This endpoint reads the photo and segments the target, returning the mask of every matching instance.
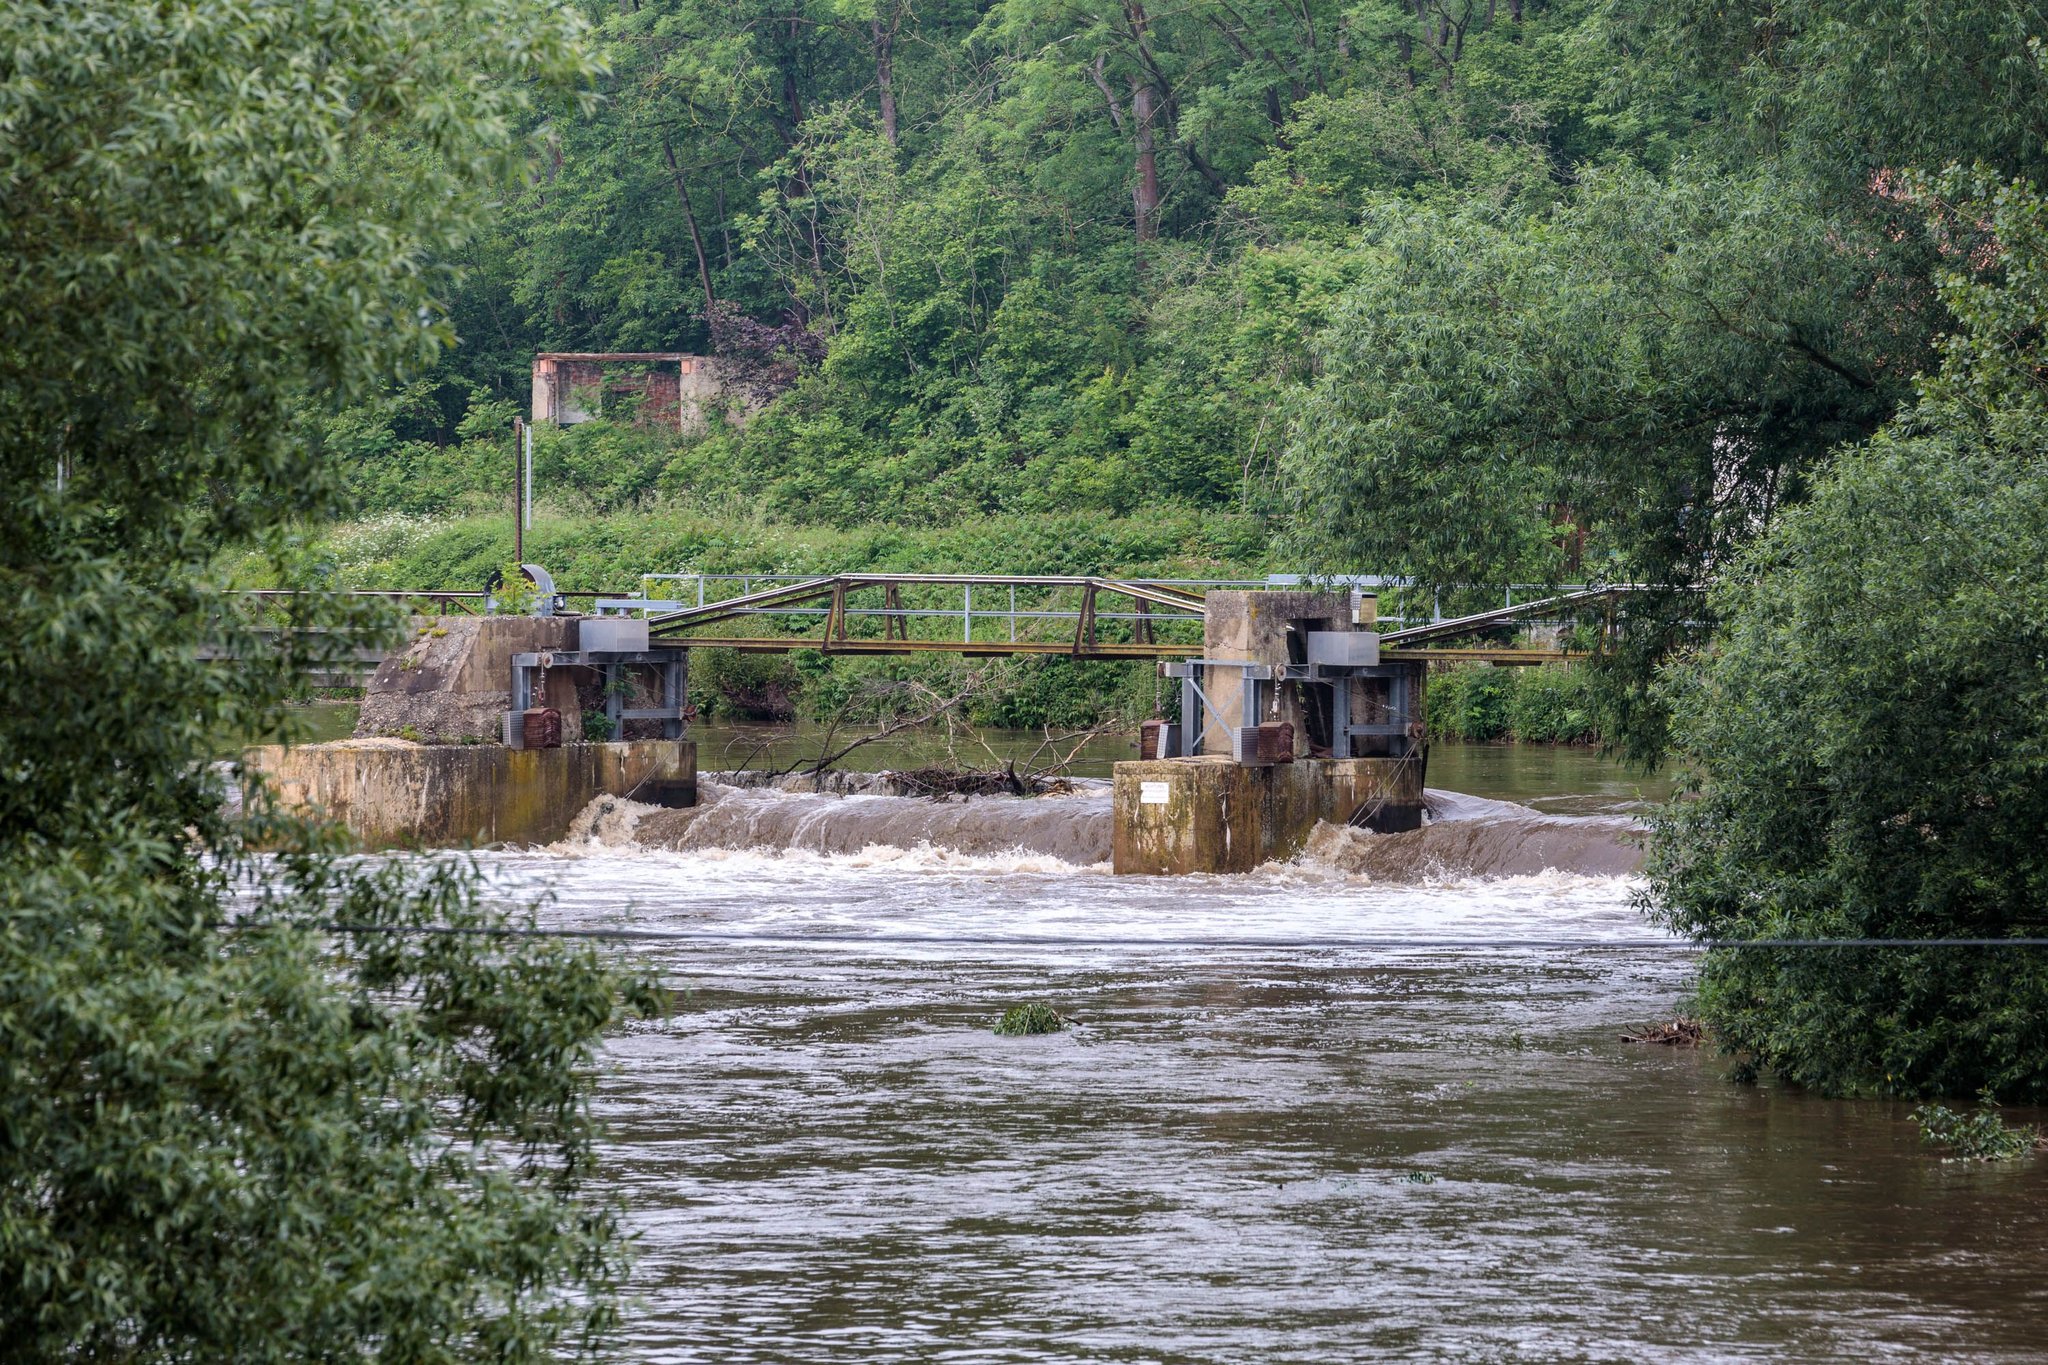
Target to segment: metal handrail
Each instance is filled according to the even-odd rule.
[[[1019,609],[1014,602],[1015,589],[1122,585],[1158,591],[1153,601],[1190,613],[1182,616],[1171,609],[1149,615],[1127,612],[1090,613],[1099,621],[1145,621],[1161,625],[1196,620],[1200,591],[1214,588],[1252,590],[1290,587],[1370,589],[1398,597],[1417,589],[1413,578],[1373,575],[1268,574],[1265,578],[1168,578],[1049,575],[843,573],[839,574],[765,573],[647,573],[638,592],[557,589],[558,597],[598,600],[597,610],[679,611],[725,605],[731,615],[830,615],[830,607],[740,603],[749,596],[774,594],[775,587],[841,581],[852,587],[886,584],[963,587],[967,596],[962,608],[843,608],[843,617],[959,618],[970,635],[974,621],[1018,621],[1079,619],[1080,610]],[[1448,627],[1481,628],[1490,620],[1529,619],[1530,612],[1595,600],[1627,586],[1508,584],[1502,590],[1502,608],[1447,619],[1442,612],[1443,588],[1431,589],[1426,625],[1405,611],[1382,612],[1378,623],[1397,627],[1390,635],[1454,633]],[[424,601],[465,608],[487,607],[492,594],[484,590],[437,589],[355,589],[344,595],[395,601]],[[1012,600],[1005,606],[975,605],[971,591],[977,587],[1009,588]],[[308,594],[296,589],[239,589],[229,594],[260,600],[282,600]],[[655,598],[650,586],[656,583],[693,583],[696,598]],[[736,583],[741,590],[733,597],[719,597],[710,586]],[[1542,600],[1516,602],[1517,595],[1536,594]]]

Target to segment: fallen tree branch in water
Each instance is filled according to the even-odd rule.
[[[946,715],[981,690],[982,674],[974,674],[962,691],[940,701],[928,711],[915,717],[903,718],[888,722],[875,732],[855,739],[838,749],[823,753],[806,767],[801,761],[785,771],[795,771],[799,768],[814,776],[824,771],[860,748],[903,732],[931,724]],[[827,732],[826,744],[830,743],[838,722],[836,718]],[[928,695],[935,695],[920,685],[911,684]]]
[[[1619,1035],[1622,1040],[1638,1043],[1685,1047],[1701,1046],[1705,1037],[1703,1025],[1695,1019],[1677,1017],[1668,1023],[1647,1025],[1632,1033],[1625,1032]]]

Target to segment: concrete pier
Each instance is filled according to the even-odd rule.
[[[1118,763],[1114,766],[1112,864],[1117,874],[1239,873],[1296,854],[1318,822],[1346,823],[1363,810],[1395,815],[1395,824],[1420,819],[1423,790],[1423,764],[1407,759],[1374,758],[1313,760],[1266,766],[1247,766],[1221,756]]]
[[[1113,801],[1113,867],[1119,874],[1239,873],[1297,852],[1318,822],[1355,823],[1383,833],[1416,828],[1422,821],[1426,744],[1421,721],[1422,667],[1408,662],[1381,662],[1371,617],[1345,593],[1322,591],[1213,592],[1205,598],[1203,656],[1171,667],[1182,682],[1181,742],[1153,760],[1115,765]]]
[[[352,740],[326,744],[263,747],[247,751],[245,763],[266,780],[284,808],[342,822],[362,848],[478,846],[495,843],[539,844],[559,839],[579,811],[598,795],[660,794],[666,804],[691,804],[696,780],[696,745],[693,741],[641,740],[518,750],[490,744],[420,745],[384,740]]]

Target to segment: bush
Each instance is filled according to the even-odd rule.
[[[1435,674],[1428,681],[1425,706],[1427,724],[1431,734],[1445,739],[1483,743],[1500,738],[1509,733],[1510,702],[1515,685],[1515,670],[1478,665],[1459,667]]]
[[[1034,1002],[1011,1007],[1003,1013],[993,1026],[993,1032],[1001,1036],[1019,1036],[1055,1033],[1063,1030],[1070,1022],[1054,1008],[1042,1003]]]
[[[553,505],[585,508],[602,513],[628,509],[651,497],[662,474],[675,457],[680,438],[674,431],[654,430],[620,422],[593,420],[563,429],[546,425],[536,428],[533,472],[535,497],[545,496]]]
[[[1457,666],[1430,676],[1425,703],[1426,719],[1432,736],[1449,740],[1481,743],[1505,738],[1530,743],[1591,743],[1600,737],[1587,673],[1578,666],[1502,667],[1475,664]]]
[[[690,691],[693,702],[704,716],[757,721],[788,721],[796,716],[794,697],[802,687],[791,655],[746,653],[730,649],[691,650]]]
[[[1911,1116],[1920,1127],[1923,1140],[1930,1145],[1948,1148],[1957,1158],[1981,1160],[2009,1160],[2034,1151],[2039,1141],[2038,1130],[2025,1126],[2008,1125],[2000,1117],[1988,1091],[1975,1112],[1961,1113],[1938,1104],[1923,1105],[1913,1110]]]
[[[1508,704],[1507,724],[1514,738],[1524,742],[1577,744],[1593,742],[1598,736],[1585,671],[1563,664],[1515,670],[1515,682]]]
[[[1658,917],[1677,931],[1721,940],[1760,937],[1996,938],[2040,933],[2048,891],[2048,785],[2041,776],[2048,759],[2048,591],[2038,570],[2048,536],[2048,471],[2035,456],[2008,462],[1922,436],[1845,454],[1808,506],[1791,513],[1733,572],[1714,606],[1725,626],[1714,648],[1670,675],[1674,719],[1692,791],[1657,819],[1650,868]],[[1953,1096],[1990,1088],[2002,1096],[2048,1099],[2048,955],[2022,949],[1891,948],[1716,950],[1703,959],[1700,1005],[1717,1036],[1757,1066],[1826,1092]]]

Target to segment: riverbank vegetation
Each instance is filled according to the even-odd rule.
[[[1160,515],[1123,518],[1074,513],[982,518],[950,526],[919,528],[880,523],[842,527],[793,528],[730,508],[709,510],[673,503],[619,516],[541,508],[526,539],[529,560],[545,564],[560,585],[577,589],[625,592],[674,590],[661,582],[642,584],[644,573],[765,574],[992,572],[991,563],[1018,574],[1128,573],[1167,578],[1263,578],[1266,553],[1261,525],[1231,513],[1166,508]],[[506,512],[447,518],[388,513],[338,523],[322,530],[318,547],[336,580],[353,587],[474,590],[510,557],[513,518]],[[255,587],[267,571],[260,561],[240,559],[224,564],[225,571]]]
[[[1898,947],[1717,949],[1701,968],[1701,1011],[1718,1037],[1752,1064],[1831,1092],[2048,1098],[2048,954],[2023,946],[1914,946],[1926,940],[2048,937],[2048,592],[2040,572],[2048,536],[2048,359],[2041,323],[2048,314],[2048,201],[2034,190],[1957,177],[1924,191],[1953,235],[1941,291],[1959,326],[1915,403],[1868,443],[1841,451],[1804,505],[1787,513],[1729,568],[1713,593],[1724,627],[1713,644],[1667,674],[1691,794],[1659,820],[1650,865],[1658,914],[1675,929],[1707,939],[1899,939]]]
[[[1587,744],[1598,742],[1597,715],[1587,672],[1570,666],[1496,667],[1467,665],[1432,672],[1426,692],[1426,719],[1430,735],[1456,741],[1480,743],[1502,740],[1538,743]]]
[[[355,1359],[529,1362],[608,1353],[625,1252],[615,1204],[591,1189],[598,1129],[589,1104],[604,1031],[659,1000],[589,947],[507,933],[531,922],[484,901],[466,864],[362,866],[256,797],[238,819],[211,752],[218,735],[272,728],[300,665],[339,661],[338,636],[294,637],[275,650],[212,590],[220,555],[261,554],[276,582],[319,587],[296,533],[345,512],[341,470],[292,436],[293,414],[314,394],[344,406],[453,339],[438,303],[490,200],[524,174],[536,101],[566,98],[595,71],[569,16],[540,8],[456,0],[160,6],[25,1],[0,14],[0,463],[8,492],[7,536],[0,538],[0,766],[0,1356],[18,1362]],[[300,620],[386,636],[397,623],[316,593]]]

